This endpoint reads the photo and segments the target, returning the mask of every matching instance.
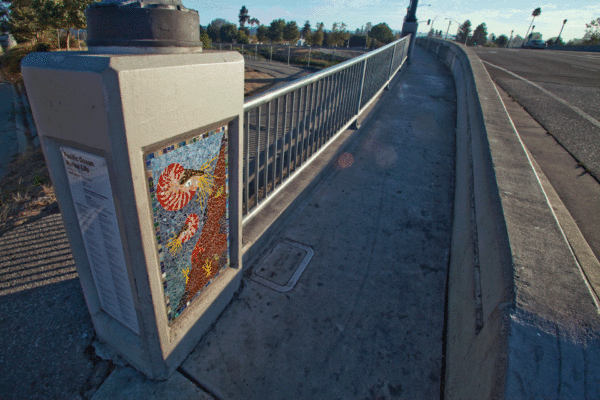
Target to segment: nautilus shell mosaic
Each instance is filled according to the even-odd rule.
[[[214,130],[171,145],[157,151],[145,155],[147,186],[150,195],[157,252],[161,270],[166,308],[169,322],[173,323],[176,319],[206,287],[212,283],[223,269],[229,267],[228,180],[228,158],[227,128],[224,126]]]

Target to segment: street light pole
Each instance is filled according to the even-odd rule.
[[[563,29],[565,24],[566,24],[567,20],[568,19],[564,19],[560,32],[556,41],[556,43],[559,43],[561,34],[562,34]]]
[[[406,17],[405,15],[401,36],[403,37],[411,35],[410,45],[408,53],[408,60],[409,64],[411,63],[412,55],[415,44],[416,39],[416,35],[418,27],[418,24],[416,16],[416,11],[418,3],[418,0],[411,0],[409,7],[408,6]]]
[[[460,22],[453,18],[445,18],[445,20],[449,20],[449,24],[448,29],[446,35],[446,41],[448,37],[448,33],[450,26],[450,25],[452,21],[456,22],[458,26],[457,31],[457,36],[460,29]]]

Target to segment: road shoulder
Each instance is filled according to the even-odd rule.
[[[588,283],[597,303],[600,292],[600,263],[597,258],[600,253],[600,230],[594,227],[600,226],[600,216],[594,210],[600,209],[600,185],[568,152],[513,99],[500,87],[496,83],[496,88],[517,131],[525,146],[529,158],[541,184],[550,205],[564,235]]]

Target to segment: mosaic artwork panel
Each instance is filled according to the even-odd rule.
[[[161,270],[167,316],[171,324],[191,303],[219,274],[225,268],[229,266],[228,195],[228,144],[227,127],[224,126],[214,130],[168,146],[156,151],[145,155],[147,184],[152,209],[156,248]]]

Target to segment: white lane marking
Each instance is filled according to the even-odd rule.
[[[595,72],[599,71],[598,70],[589,68],[582,67],[571,64],[572,67],[576,68],[590,71]]]
[[[520,76],[510,71],[503,68],[482,60],[482,62],[496,68],[501,70],[509,74],[530,84],[569,108],[574,111],[582,117],[600,129],[600,121],[597,120],[577,107],[569,103],[565,100],[559,97],[545,89],[539,85]]]

